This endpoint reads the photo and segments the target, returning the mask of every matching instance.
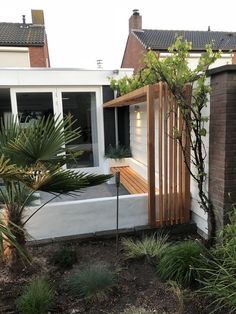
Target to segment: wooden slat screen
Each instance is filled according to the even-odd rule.
[[[185,223],[189,221],[190,201],[190,175],[184,161],[184,157],[180,146],[174,138],[174,130],[180,134],[182,134],[182,141],[189,151],[188,139],[185,130],[184,122],[179,109],[178,109],[173,96],[169,91],[167,85],[163,83],[158,83],[159,87],[158,116],[158,146],[157,152],[158,156],[159,188],[159,208],[157,218],[157,223],[161,225],[168,224],[172,224]],[[187,95],[191,100],[191,88],[189,85],[186,90],[187,91]]]

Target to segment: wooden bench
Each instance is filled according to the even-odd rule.
[[[120,167],[111,167],[111,171],[114,175],[118,170],[120,173],[120,181],[125,188],[126,188],[129,193],[134,194],[143,194],[148,192],[148,187],[147,182],[144,178],[131,168],[128,166],[124,166]]]

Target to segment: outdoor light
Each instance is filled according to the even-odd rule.
[[[137,114],[138,113],[140,112],[140,106],[139,105],[135,105],[134,110]]]

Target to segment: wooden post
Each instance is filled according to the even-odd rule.
[[[147,157],[148,179],[148,216],[149,224],[153,226],[156,224],[156,202],[155,197],[156,199],[155,192],[155,122],[154,99],[154,88],[152,85],[148,85],[147,88]]]

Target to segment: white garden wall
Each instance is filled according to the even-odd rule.
[[[86,200],[52,203],[45,206],[34,216],[29,221],[26,225],[27,230],[31,237],[31,240],[39,240],[67,236],[79,235],[91,233],[95,233],[101,231],[116,230],[116,197],[110,197],[108,198],[101,198]],[[130,195],[120,196],[119,201],[119,229],[132,228],[138,226],[143,226],[148,224],[147,194],[142,195]],[[29,216],[37,207],[32,207],[27,211]]]

